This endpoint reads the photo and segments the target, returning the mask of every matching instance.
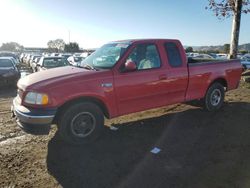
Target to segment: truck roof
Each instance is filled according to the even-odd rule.
[[[155,41],[153,42],[158,41],[173,41],[178,42],[176,41],[180,42],[179,41],[178,39],[155,39],[151,38],[153,39],[130,39],[124,40],[112,41],[115,42],[124,42],[125,44],[125,42],[129,43],[138,42],[152,42]]]

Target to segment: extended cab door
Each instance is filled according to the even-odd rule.
[[[167,97],[166,84],[167,81],[166,68],[163,64],[159,52],[158,47],[154,42],[149,44],[137,44],[132,48],[122,64],[118,68],[118,70],[114,72],[114,78],[116,98],[116,102],[118,107],[119,115],[140,111],[155,107],[162,105],[163,101]],[[126,61],[133,61],[136,65],[137,69],[131,72],[124,72],[123,68],[124,68]]]
[[[188,85],[188,81],[189,77],[188,72],[187,61],[185,52],[180,42],[175,40],[168,40],[170,41],[166,41],[162,44],[164,49],[162,55],[164,60],[163,60],[167,67],[167,75],[168,81],[166,85],[166,89],[168,92],[168,104],[172,104],[181,102],[185,101],[185,98]]]

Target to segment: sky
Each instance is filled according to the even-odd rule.
[[[96,48],[107,42],[126,39],[159,38],[178,39],[185,45],[190,46],[213,45],[222,45],[226,43],[230,43],[232,22],[232,18],[220,20],[209,10],[205,10],[206,5],[208,4],[208,0],[156,0],[152,1],[134,0],[53,0],[0,0],[0,44],[8,42],[17,42],[26,47],[47,47],[47,41],[59,38],[63,39],[66,43],[71,42],[77,42],[83,48]],[[240,39],[239,44],[250,43],[250,15],[243,14],[241,21]]]

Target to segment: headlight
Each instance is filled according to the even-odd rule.
[[[48,96],[47,94],[38,93],[34,92],[28,92],[25,97],[24,102],[30,104],[44,105],[48,104],[49,101]]]

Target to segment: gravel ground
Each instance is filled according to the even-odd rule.
[[[134,187],[138,188],[167,187],[213,188],[250,187],[250,84],[242,81],[239,89],[227,93],[225,104],[220,112],[212,113],[207,112],[195,104],[180,104],[129,115],[106,121],[106,125],[113,125],[119,129],[111,130],[107,127],[102,136],[94,143],[84,146],[70,146],[61,141],[54,126],[49,136],[33,136],[22,132],[11,117],[10,109],[11,101],[16,94],[15,89],[7,88],[0,90],[0,187],[84,187],[88,188],[115,187]],[[155,147],[162,149],[157,155],[149,152]]]

